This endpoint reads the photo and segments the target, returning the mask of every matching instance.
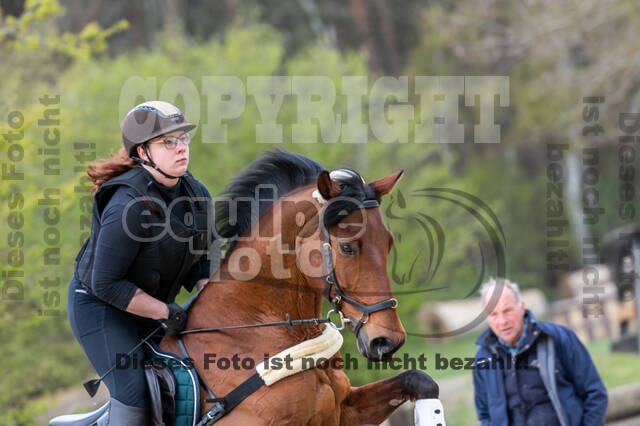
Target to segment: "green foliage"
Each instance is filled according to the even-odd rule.
[[[24,13],[17,18],[10,16],[6,17],[0,28],[0,42],[5,41],[5,48],[12,52],[44,50],[49,54],[60,54],[73,60],[88,61],[92,55],[105,51],[107,47],[106,39],[112,35],[129,27],[127,21],[121,20],[111,27],[105,30],[101,29],[97,23],[93,22],[86,25],[78,35],[67,32],[59,35],[53,20],[64,13],[63,9],[58,0],[31,0],[26,2]]]
[[[2,301],[0,308],[0,357],[5,360],[0,377],[0,424],[29,424],[44,407],[28,405],[28,401],[44,392],[80,382],[92,369],[75,343],[66,319],[66,290],[79,240],[79,217],[78,194],[74,189],[79,175],[67,167],[73,158],[72,142],[67,137],[65,110],[54,99],[62,93],[56,79],[75,63],[87,63],[106,48],[106,38],[127,26],[123,21],[104,31],[94,23],[88,25],[78,34],[58,34],[54,20],[63,12],[56,0],[27,1],[25,11],[17,20],[10,16],[0,18],[0,56],[12,59],[0,61],[0,72],[3,76],[2,92],[0,98],[0,133],[6,136],[0,141],[3,169],[3,184],[0,188],[0,216],[8,225],[4,242],[0,249],[4,274],[20,273],[14,281],[6,280],[3,274]],[[11,166],[25,176],[14,179],[4,177]],[[49,191],[58,191],[52,197],[58,203],[50,205],[41,203]],[[5,137],[11,132],[16,138]]]
[[[74,63],[87,63],[91,58],[104,53],[107,47],[106,39],[129,26],[123,19],[107,29],[103,29],[95,22],[89,23],[77,34],[67,32],[62,34],[57,28],[56,21],[64,12],[58,0],[32,0],[26,2],[24,13],[17,18],[0,15],[0,57],[12,59],[0,61],[0,73],[3,77],[3,84],[0,90],[0,112],[4,116],[8,111],[8,105],[19,106],[29,105],[32,99],[49,90],[64,70]]]

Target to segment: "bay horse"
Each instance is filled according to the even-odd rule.
[[[300,155],[280,150],[265,154],[229,184],[223,192],[225,202],[216,201],[215,219],[219,235],[234,240],[216,274],[201,292],[190,309],[186,329],[282,321],[285,316],[293,320],[321,317],[323,297],[328,296],[335,312],[350,320],[349,325],[356,334],[358,351],[371,361],[386,361],[405,342],[406,334],[396,311],[386,268],[388,255],[393,243],[393,236],[385,226],[379,208],[380,198],[390,193],[402,174],[402,170],[367,184],[353,169],[342,169],[329,173],[319,163]],[[215,424],[222,425],[353,425],[382,423],[402,403],[408,400],[438,397],[438,385],[425,373],[418,370],[405,371],[391,378],[354,388],[342,368],[312,368],[290,376],[268,387],[261,387]],[[252,359],[256,364],[286,348],[320,335],[325,325],[306,325],[302,327],[247,328],[183,335],[183,342],[198,372],[216,396],[225,395],[245,380],[253,372],[211,360]],[[181,353],[176,337],[165,336],[160,345],[162,350]],[[206,394],[201,391],[201,408],[207,410]],[[340,357],[339,351],[330,361]]]

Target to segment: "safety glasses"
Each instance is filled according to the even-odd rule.
[[[178,137],[168,136],[159,141],[155,142],[151,142],[151,144],[163,144],[164,148],[171,151],[177,148],[179,142],[184,143],[186,147],[190,144],[192,136],[190,133],[185,133]]]

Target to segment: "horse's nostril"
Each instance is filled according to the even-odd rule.
[[[370,343],[370,349],[371,353],[377,355],[377,359],[383,359],[387,355],[391,354],[394,349],[394,344],[392,340],[386,337],[375,337]]]

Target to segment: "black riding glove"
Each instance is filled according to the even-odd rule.
[[[169,315],[168,319],[163,319],[159,320],[165,331],[168,335],[175,335],[184,330],[186,324],[187,318],[187,314],[182,308],[182,307],[175,303],[167,304],[169,311]]]

